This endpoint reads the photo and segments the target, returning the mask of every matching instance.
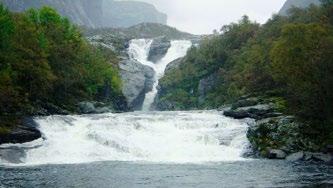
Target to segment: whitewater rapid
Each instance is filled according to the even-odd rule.
[[[177,59],[185,56],[188,49],[192,46],[192,42],[187,40],[175,40],[171,41],[171,45],[164,57],[159,61],[155,63],[148,61],[149,51],[150,51],[150,47],[153,41],[152,39],[132,39],[129,44],[128,53],[130,58],[134,59],[141,63],[141,64],[149,66],[154,69],[155,73],[154,83],[152,91],[146,93],[142,108],[143,111],[147,111],[151,110],[151,107],[158,92],[159,79],[160,79],[164,76],[165,70],[168,64]]]
[[[246,135],[247,128],[248,126],[246,122],[227,118],[217,111],[191,111],[187,112],[139,112],[116,114],[86,115],[78,116],[53,116],[36,118],[35,120],[38,124],[44,138],[30,143],[22,144],[13,144],[1,145],[2,148],[23,148],[25,153],[22,157],[20,165],[68,164],[79,163],[85,163],[99,161],[120,161],[164,163],[194,163],[244,160],[242,155],[246,150],[249,145]],[[2,158],[1,164],[7,164]]]

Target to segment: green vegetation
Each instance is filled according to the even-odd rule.
[[[90,100],[95,100],[110,103],[115,103],[118,96],[121,96],[121,82],[117,72],[117,61],[116,54],[95,48],[88,44],[82,36],[80,31],[65,18],[61,17],[57,12],[50,8],[44,7],[39,10],[31,9],[23,13],[11,13],[0,4],[0,120],[0,127],[6,125],[6,119],[9,117],[21,117],[27,115],[61,113],[65,111],[70,112],[75,112],[77,103],[81,101]],[[102,92],[105,87],[109,87],[111,91],[111,96],[104,96]]]
[[[189,50],[188,54],[184,59],[179,69],[168,72],[161,82],[160,102],[169,102],[177,109],[216,108],[233,101],[244,95],[260,96],[265,98],[274,99],[279,109],[295,115],[306,125],[302,130],[305,135],[310,132],[326,140],[332,139],[333,125],[333,21],[333,2],[329,0],[324,0],[321,6],[311,6],[306,9],[292,9],[288,17],[275,15],[263,26],[251,21],[245,16],[238,22],[223,27],[220,32],[202,41],[200,45]],[[199,90],[200,81],[213,75],[214,79],[214,87],[209,89],[204,95]]]

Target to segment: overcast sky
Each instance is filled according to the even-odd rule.
[[[242,15],[248,15],[253,20],[255,20],[260,23],[264,23],[270,18],[273,13],[277,13],[286,0],[137,0],[148,2],[153,4],[161,11],[168,15],[168,25],[174,26],[181,30],[196,34],[202,34],[211,33],[215,29],[220,29],[221,26],[239,20]]]

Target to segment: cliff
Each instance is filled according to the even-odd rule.
[[[103,0],[76,0],[74,1],[62,0],[0,0],[0,3],[2,3],[12,11],[21,12],[30,8],[39,8],[43,6],[49,6],[54,8],[64,16],[68,17],[73,22],[80,25],[92,28],[113,27],[129,27],[144,22],[148,22],[166,24],[167,20],[167,16],[165,14],[161,13],[151,4],[140,2],[123,1]]]
[[[311,4],[315,4],[316,5],[320,4],[320,0],[287,0],[279,12],[279,15],[286,15],[288,14],[288,10],[292,8],[293,7],[301,8],[305,8],[311,5]]]

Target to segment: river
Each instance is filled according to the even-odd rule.
[[[44,138],[30,143],[22,144],[2,145],[1,148],[12,148],[21,149],[18,156],[20,163],[11,163],[2,159],[0,167],[0,187],[290,187],[319,186],[328,187],[333,184],[333,167],[310,163],[292,163],[285,161],[275,161],[246,158],[242,155],[247,152],[249,144],[246,135],[249,120],[236,120],[225,117],[219,111],[190,111],[188,112],[134,112],[130,113],[72,116],[53,116],[36,118],[35,120],[39,125]]]

